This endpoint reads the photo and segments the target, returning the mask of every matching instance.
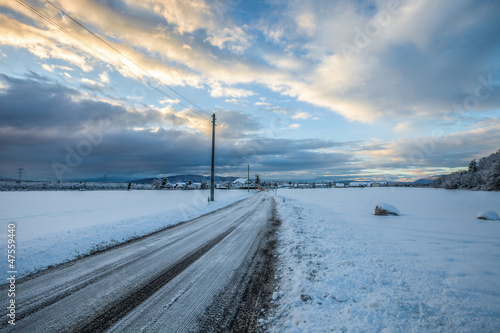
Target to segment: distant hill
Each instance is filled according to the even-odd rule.
[[[430,184],[434,183],[434,181],[439,177],[428,177],[430,178],[425,178],[419,179],[413,182],[415,184],[427,185]]]
[[[76,181],[91,182],[100,183],[104,182],[104,178],[102,177],[98,177],[94,178],[74,179],[65,179],[65,181]],[[114,183],[129,182],[129,178],[123,177],[107,177],[106,179],[106,183]]]
[[[187,182],[191,181],[195,183],[200,183],[204,181],[210,181],[210,176],[194,175],[178,175],[172,176],[167,177],[169,182],[172,183],[183,182]],[[154,178],[147,178],[129,181],[132,183],[141,184],[147,184],[151,183],[154,179],[163,178],[161,177],[156,177]],[[217,183],[235,180],[239,178],[230,176],[228,177],[219,176],[215,176],[215,180]]]
[[[185,182],[191,181],[195,183],[200,183],[204,181],[210,181],[210,176],[196,175],[176,175],[167,177],[170,183]],[[138,184],[150,184],[154,179],[163,178],[163,177],[146,178],[133,180],[130,180],[130,178],[117,176],[119,177],[106,177],[106,183],[129,183],[127,182]],[[94,178],[68,179],[64,179],[64,182],[79,182],[100,183],[104,183],[104,177],[96,177]],[[218,183],[229,181],[233,181],[242,177],[236,177],[230,176],[226,177],[222,176],[215,176],[215,181]],[[44,183],[45,182],[55,182],[58,180],[35,180],[23,179],[22,182],[24,183],[31,182],[35,183],[36,182]],[[17,179],[10,178],[4,177],[6,178],[0,178],[0,181],[5,182],[16,182]]]

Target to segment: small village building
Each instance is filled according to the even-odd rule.
[[[250,188],[253,189],[256,187],[254,183],[250,180],[245,178],[241,178],[232,182],[232,187],[242,189]]]

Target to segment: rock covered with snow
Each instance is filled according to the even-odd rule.
[[[477,214],[477,219],[490,220],[500,220],[500,217],[496,212],[492,211],[483,211]]]
[[[399,216],[400,214],[399,210],[394,206],[389,204],[383,203],[378,203],[375,208],[375,215],[385,216],[390,215],[392,215]]]

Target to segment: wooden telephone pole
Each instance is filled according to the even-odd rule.
[[[18,175],[19,173],[18,181],[16,182],[21,183],[22,177],[23,171],[24,173],[24,168],[19,168],[18,171]]]
[[[214,190],[215,186],[214,171],[214,167],[215,147],[215,123],[216,119],[215,116],[215,112],[212,116],[213,129],[212,134],[212,149],[211,168],[211,185],[210,200],[214,202]]]

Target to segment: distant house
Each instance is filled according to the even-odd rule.
[[[350,182],[349,185],[349,187],[370,187],[372,183],[373,182]]]
[[[185,189],[192,190],[196,190],[201,188],[201,183],[193,183],[191,184],[185,185]]]
[[[335,188],[344,188],[345,187],[345,183],[335,183]]]
[[[232,187],[237,188],[245,188],[249,187],[251,188],[255,188],[252,181],[248,179],[241,178],[232,182]]]
[[[173,188],[176,189],[184,189],[186,187],[186,183],[184,182],[179,182],[175,184]]]
[[[371,187],[376,187],[387,186],[387,182],[383,181],[379,181],[381,182],[373,182],[371,185]]]

